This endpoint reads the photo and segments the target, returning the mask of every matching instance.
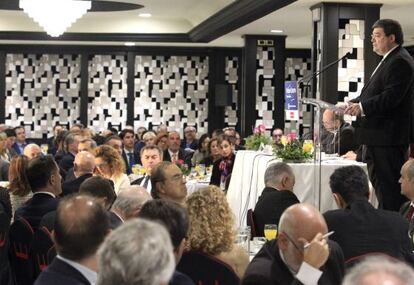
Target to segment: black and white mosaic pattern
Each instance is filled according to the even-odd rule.
[[[127,118],[127,107],[126,103],[127,95],[127,59],[126,55],[94,55],[89,58],[89,63],[88,72],[89,76],[88,87],[88,124],[91,128],[99,131],[110,126],[120,129],[124,129]]]
[[[311,58],[286,58],[285,65],[285,81],[298,81],[307,76],[311,74]],[[299,121],[291,121],[285,120],[285,132],[289,133],[293,132],[298,134],[308,132],[311,126],[312,119],[311,106],[299,104]],[[304,92],[303,88],[298,87],[298,97],[300,97]]]
[[[56,122],[68,125],[79,122],[80,78],[80,56],[76,55],[38,54],[6,54],[6,91],[5,124],[11,126],[24,125],[26,130],[26,134],[28,138],[33,138],[44,139],[51,131]]]
[[[266,127],[266,129],[272,129],[274,124],[273,116],[274,102],[275,98],[274,93],[274,63],[275,57],[274,55],[275,51],[274,47],[264,47],[260,46],[257,48],[256,61],[256,110],[257,114],[256,118],[256,125],[260,124],[264,124]]]
[[[239,57],[226,57],[225,62],[225,79],[226,83],[232,85],[233,90],[232,105],[225,107],[225,125],[230,127],[234,127],[237,125],[238,121],[237,115],[239,90],[238,89],[238,69],[240,68],[240,64],[238,58]]]
[[[136,56],[135,63],[135,73],[134,77],[135,87],[134,127],[144,126],[148,128],[152,128],[164,124],[168,126],[169,130],[182,130],[186,125],[196,126],[198,133],[204,133],[208,131],[208,101],[207,97],[208,89],[208,74],[209,70],[208,61],[208,57],[204,56]]]
[[[351,56],[341,62],[338,67],[338,90],[339,96],[338,101],[345,101],[358,97],[364,85],[364,40],[365,36],[364,32],[365,26],[365,21],[356,19],[339,19],[339,33],[338,37],[339,41],[338,50],[338,59],[350,51]]]

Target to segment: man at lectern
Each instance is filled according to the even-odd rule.
[[[414,60],[402,46],[403,42],[403,34],[401,26],[397,21],[389,19],[382,19],[374,23],[371,38],[374,52],[383,57],[362,90],[360,96],[348,102],[345,113],[356,116],[355,132],[356,142],[366,146],[366,158],[370,179],[375,189],[380,208],[397,211],[405,199],[400,193],[400,188],[398,183],[400,170],[407,158],[408,145],[410,141],[410,131],[413,126],[411,122],[412,116],[414,84]]]

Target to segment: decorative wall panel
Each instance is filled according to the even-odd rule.
[[[339,28],[338,59],[350,51],[351,56],[341,62],[338,67],[338,101],[349,100],[359,96],[364,84],[364,43],[365,33],[364,35],[365,24],[365,20],[345,19],[339,19]]]
[[[225,126],[235,127],[237,125],[238,121],[237,115],[239,90],[238,89],[238,69],[240,68],[240,64],[238,58],[239,57],[226,57],[225,62],[225,79],[226,83],[232,86],[233,91],[232,102],[232,106],[225,106]]]
[[[309,76],[311,72],[311,58],[286,58],[285,67],[285,81],[298,81],[305,77]],[[311,108],[309,105],[304,105],[300,104],[299,117],[299,121],[291,121],[285,120],[285,132],[288,133],[293,132],[297,133],[304,132],[304,133],[308,132],[311,126],[312,119]],[[304,91],[303,88],[298,90],[298,96],[299,98]]]
[[[208,74],[209,70],[208,61],[208,57],[204,56],[136,56],[135,63],[135,73],[134,77],[135,87],[134,124],[135,129],[140,126],[144,126],[148,128],[152,128],[161,124],[167,125],[170,130],[182,130],[186,125],[196,126],[198,133],[204,133],[208,131],[208,101],[207,97],[208,89]]]
[[[51,131],[56,122],[68,125],[79,122],[80,80],[80,56],[76,55],[36,54],[7,54],[6,59],[6,92],[5,123],[11,126],[24,125],[26,130],[26,134],[28,138],[46,138]]]
[[[110,126],[120,129],[124,129],[127,119],[127,107],[126,103],[127,93],[127,55],[94,55],[89,58],[89,63],[88,72],[89,76],[88,87],[88,125],[93,129],[100,131]]]
[[[275,51],[274,47],[261,47],[261,46],[257,48],[256,61],[256,106],[257,116],[256,125],[260,124],[264,124],[266,127],[266,129],[272,129],[274,124],[273,115],[274,104],[275,100],[274,91],[274,61],[275,57],[274,55]]]

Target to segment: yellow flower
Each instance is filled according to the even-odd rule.
[[[286,146],[288,142],[288,140],[287,136],[283,135],[281,138],[281,144],[284,146]]]

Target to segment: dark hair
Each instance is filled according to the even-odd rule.
[[[140,151],[140,157],[142,156],[144,151],[149,150],[156,150],[158,151],[160,156],[160,160],[162,161],[163,157],[163,152],[159,146],[155,145],[146,145],[142,147]]]
[[[165,225],[170,235],[171,239],[174,249],[177,249],[183,239],[187,237],[187,235],[189,228],[189,219],[187,211],[181,206],[175,202],[166,200],[157,199],[155,200],[151,200],[145,203],[142,207],[139,214],[139,218],[144,218],[155,221],[158,221]]]
[[[127,133],[131,133],[134,137],[135,135],[135,134],[133,130],[129,129],[124,129],[119,133],[119,137],[123,140],[124,138]]]
[[[104,178],[100,176],[95,176],[88,178],[82,182],[79,188],[79,193],[99,198],[106,198],[110,207],[116,199],[116,195],[113,182],[111,180]]]
[[[15,130],[10,128],[6,129],[3,131],[5,132],[7,137],[9,138],[10,137],[15,137]]]
[[[201,153],[202,149],[202,146],[204,141],[208,138],[209,138],[209,134],[207,133],[202,135],[201,135],[199,139],[198,145],[198,149]],[[209,148],[208,151],[209,153]]]
[[[81,260],[83,258],[93,255],[97,250],[105,238],[109,230],[109,224],[107,212],[105,210],[99,203],[93,202],[87,207],[81,207],[76,205],[76,200],[83,196],[75,193],[62,199],[57,209],[54,227],[55,239],[58,246],[58,253],[63,257],[75,261]],[[70,204],[74,204],[67,211],[66,209]],[[79,208],[78,212],[75,208]]]
[[[47,155],[45,156],[41,156],[35,157],[29,160],[26,173],[29,184],[33,192],[36,192],[37,190],[47,186],[47,184],[51,176],[56,172],[60,175],[58,167],[55,161],[51,155]]]
[[[403,36],[402,28],[399,22],[395,20],[389,19],[379,19],[373,24],[372,29],[377,28],[381,28],[383,29],[386,36],[391,36],[389,35],[394,34],[395,38],[395,42],[400,45],[402,45],[404,41]]]
[[[362,168],[358,166],[346,166],[336,169],[330,177],[329,185],[330,184],[331,192],[340,194],[346,203],[349,204],[356,200],[364,199],[368,199],[369,195],[369,186],[368,179],[366,174]]]
[[[157,184],[164,181],[165,179],[165,172],[166,168],[172,165],[175,165],[171,162],[167,161],[163,161],[159,163],[151,170],[151,184],[152,186],[151,191],[151,195],[153,199],[159,199],[160,197],[156,188],[157,188]]]
[[[109,141],[114,140],[118,140],[122,142],[122,139],[117,135],[112,135],[108,137],[107,137],[104,142],[106,145]]]

